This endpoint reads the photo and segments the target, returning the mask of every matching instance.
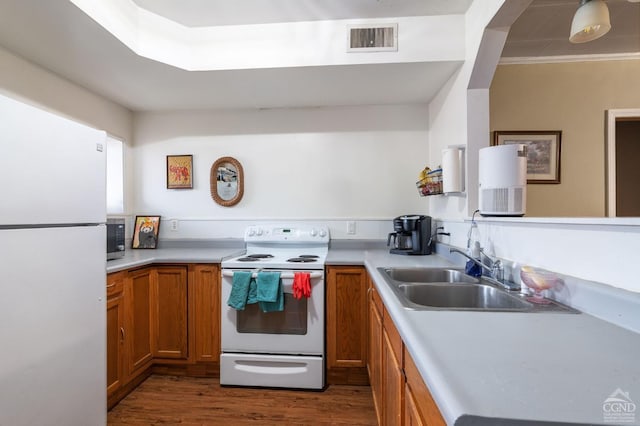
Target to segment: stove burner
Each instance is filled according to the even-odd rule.
[[[238,258],[237,261],[242,262],[253,262],[262,260],[260,258],[250,257],[241,257],[243,258]]]
[[[303,257],[295,257],[297,258],[293,258],[287,259],[287,262],[298,263],[307,263],[316,262],[316,260],[315,258]]]
[[[245,257],[259,259],[269,258],[273,258],[274,256],[270,254],[252,254]]]
[[[304,255],[299,255],[298,258],[301,258],[316,259],[320,257],[316,255],[306,255],[302,254]]]

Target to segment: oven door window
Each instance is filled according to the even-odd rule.
[[[258,304],[246,305],[245,309],[241,311],[237,311],[237,324],[236,328],[238,333],[278,334],[301,335],[307,334],[307,298],[295,299],[291,293],[284,293],[284,310],[280,312],[271,312],[263,313]]]

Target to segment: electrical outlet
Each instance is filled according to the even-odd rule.
[[[348,221],[347,224],[347,234],[352,235],[356,234],[356,222],[354,221]]]
[[[178,231],[179,221],[176,219],[172,219],[170,222],[170,230],[173,231]]]

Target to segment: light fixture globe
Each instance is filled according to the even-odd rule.
[[[606,34],[611,28],[609,12],[607,5],[603,0],[581,0],[580,5],[575,14],[572,22],[569,40],[572,43],[582,43],[594,40]]]

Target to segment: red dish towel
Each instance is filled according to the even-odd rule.
[[[311,296],[310,273],[306,272],[295,272],[293,282],[293,295],[296,299],[300,299],[303,297],[309,298]]]

